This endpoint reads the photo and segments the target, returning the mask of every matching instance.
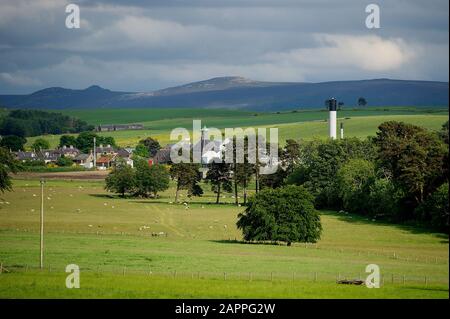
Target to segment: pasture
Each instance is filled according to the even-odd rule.
[[[46,184],[45,206],[46,212],[45,269],[41,271],[35,269],[39,262],[39,180],[26,179],[14,179],[14,191],[2,195],[0,207],[0,262],[12,272],[0,274],[0,298],[10,297],[119,298],[335,298],[448,298],[448,236],[408,226],[390,225],[356,216],[329,211],[322,211],[323,236],[317,244],[296,244],[292,246],[242,243],[240,231],[235,226],[237,216],[244,208],[231,205],[234,200],[228,193],[221,200],[224,204],[214,205],[214,194],[206,190],[204,197],[190,199],[181,197],[188,205],[174,203],[174,186],[156,199],[132,199],[113,196],[103,190],[103,181],[79,180],[48,180]],[[363,286],[344,286],[335,284],[337,278],[348,279],[365,278],[365,266],[372,263],[379,264],[382,276],[382,288],[370,290]],[[65,266],[72,262],[81,267],[81,290],[65,289]]]

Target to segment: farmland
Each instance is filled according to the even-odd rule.
[[[155,138],[163,145],[170,143],[170,131],[175,128],[181,127],[192,130],[192,119],[201,119],[204,126],[222,129],[228,127],[232,128],[237,127],[279,127],[279,138],[281,145],[287,138],[300,139],[325,138],[329,132],[326,120],[329,114],[323,110],[271,113],[258,113],[242,111],[224,110],[178,109],[123,109],[101,110],[86,111],[64,111],[69,115],[75,116],[93,125],[106,124],[143,123],[145,130],[132,130],[109,132],[101,132],[100,135],[113,136],[119,146],[135,146],[139,140],[148,136]],[[388,120],[402,121],[423,126],[430,129],[438,130],[448,118],[448,109],[394,108],[369,108],[367,109],[351,109],[338,112],[338,125],[343,121],[346,136],[364,138],[370,135],[374,135],[379,124]],[[59,142],[59,135],[47,135],[42,137],[49,141],[52,147],[56,147]],[[37,137],[30,137],[26,145],[30,146]]]
[[[85,180],[48,180],[46,184],[46,237],[45,270],[37,271],[39,251],[39,180],[27,178],[14,180],[14,191],[1,195],[0,218],[0,260],[11,273],[0,274],[0,297],[67,297],[98,298],[117,297],[158,298],[256,297],[317,298],[448,298],[448,236],[429,232],[413,227],[384,224],[357,216],[322,210],[323,236],[317,244],[294,244],[291,248],[284,245],[242,244],[240,232],[235,227],[237,214],[244,208],[231,205],[232,199],[228,193],[220,205],[213,205],[214,193],[207,191],[203,197],[190,200],[182,197],[189,205],[173,204],[174,186],[162,194],[158,199],[132,199],[113,196],[103,191],[103,181]],[[335,283],[336,278],[364,278],[365,265],[374,263],[380,266],[383,282],[381,289],[371,289],[355,286],[340,286]],[[65,274],[64,267],[72,262],[81,267],[81,289],[72,292],[64,287]],[[150,236],[162,232],[164,236]]]

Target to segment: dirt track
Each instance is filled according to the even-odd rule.
[[[103,180],[108,175],[109,171],[77,171],[73,172],[45,172],[41,173],[37,172],[20,172],[17,174],[12,176],[17,179],[36,179],[40,178],[51,179],[70,179],[93,180]]]

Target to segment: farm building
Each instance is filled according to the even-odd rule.
[[[141,124],[108,124],[106,125],[100,125],[96,127],[96,130],[100,132],[116,131],[123,130],[140,130],[144,129],[144,126]]]

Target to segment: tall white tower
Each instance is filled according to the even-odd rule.
[[[333,139],[336,139],[337,135],[337,108],[337,103],[336,99],[333,98],[328,101],[329,117],[329,137]]]

